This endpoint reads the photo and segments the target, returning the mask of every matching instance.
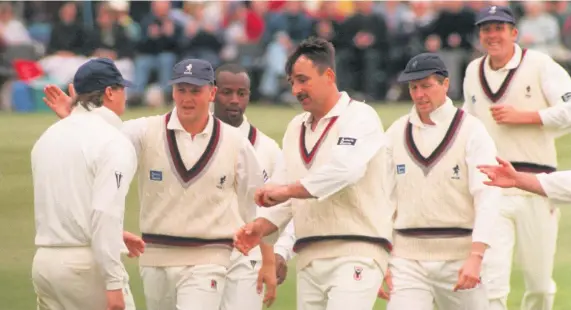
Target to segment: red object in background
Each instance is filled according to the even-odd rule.
[[[265,23],[263,17],[259,15],[252,10],[248,8],[246,19],[245,31],[247,37],[250,42],[257,42],[262,36],[264,32],[265,28]]]
[[[268,2],[268,7],[269,11],[277,11],[281,10],[286,3],[288,1],[284,0],[272,0]]]
[[[13,63],[14,69],[19,79],[25,82],[29,82],[33,80],[42,76],[43,75],[43,71],[39,65],[36,61],[21,59],[16,59]]]

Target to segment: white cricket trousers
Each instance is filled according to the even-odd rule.
[[[459,271],[464,264],[464,260],[442,261],[421,261],[413,260],[397,257],[393,257],[390,262],[389,267],[392,276],[393,288],[386,310],[434,310],[436,305],[439,310],[488,310],[488,300],[485,288],[480,285],[473,289],[453,292],[453,289],[458,279]]]
[[[559,218],[559,209],[555,208],[546,197],[534,196],[503,196],[500,205],[500,218],[495,226],[495,231],[491,246],[486,252],[484,260],[484,277],[490,301],[490,310],[507,310],[507,297],[510,291],[510,279],[514,248],[516,248],[516,260],[522,267],[524,276],[525,292],[521,305],[521,310],[552,310],[557,286],[552,278],[556,248]]]
[[[225,278],[227,270],[225,266],[210,264],[202,265],[171,267],[152,267],[144,266],[140,267],[140,271],[142,278],[147,309],[152,310],[219,310],[225,283]]]
[[[96,265],[91,249],[87,247],[42,247],[37,249],[32,266],[32,277],[34,289],[37,297],[37,310],[73,310],[77,309],[88,310],[103,310],[107,308],[106,289],[105,281],[99,269]],[[125,301],[126,310],[132,310],[136,309],[129,285],[129,277],[125,270],[124,286],[123,290]]]
[[[376,301],[378,291],[381,286],[388,263],[388,254],[381,267],[372,258],[360,257],[342,257],[314,260],[297,273],[297,310],[372,310]]]
[[[250,260],[248,256],[241,255],[230,267],[226,276],[226,281],[224,289],[221,310],[240,310],[244,309],[253,310],[261,310],[263,306],[263,294],[258,294],[256,290],[258,274],[262,264],[262,260]]]

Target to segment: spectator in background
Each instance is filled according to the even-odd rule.
[[[246,33],[246,21],[248,13],[247,9],[243,3],[239,2],[235,2],[230,5],[226,18],[223,25],[224,30],[223,31],[224,46],[220,56],[223,62],[234,62],[237,60],[240,46],[248,43],[248,37]]]
[[[289,53],[293,46],[310,36],[312,29],[312,21],[306,14],[304,10],[304,3],[300,1],[293,1],[285,3],[283,12],[269,12],[266,16],[266,29],[262,41],[264,46],[267,46],[266,52],[264,56],[266,65],[260,82],[259,89],[261,95],[266,100],[281,102],[288,102],[292,99],[290,92],[285,92],[285,66]]]
[[[264,1],[251,1],[247,3],[246,26],[246,35],[249,43],[254,44],[260,41],[264,33],[265,29],[265,22],[264,18],[268,10],[268,2]]]
[[[96,23],[93,30],[88,35],[85,43],[88,56],[94,57],[103,57],[112,59],[122,75],[128,80],[133,80],[134,74],[134,65],[132,60],[134,55],[133,43],[129,38],[124,28],[117,23],[115,16],[108,3],[100,2],[97,10]]]
[[[31,44],[33,43],[28,31],[22,22],[14,18],[12,4],[8,2],[0,3],[0,34],[3,40],[7,46],[16,45],[20,45]]]
[[[340,28],[337,51],[337,67],[340,89],[361,91],[359,101],[362,97],[365,101],[378,100],[384,97],[387,87],[387,78],[383,76],[382,59],[388,55],[388,30],[384,19],[381,15],[373,14],[373,2],[369,0],[364,1],[354,2],[356,13],[346,19]],[[356,87],[363,84],[362,88]]]
[[[141,35],[141,30],[139,24],[133,20],[133,19],[129,14],[130,2],[126,0],[112,0],[107,2],[109,3],[108,7],[110,11],[111,10],[115,16],[116,23],[122,27],[123,27],[125,33],[131,42],[139,42]]]
[[[78,68],[87,60],[85,56],[84,40],[86,37],[86,32],[82,25],[77,19],[78,11],[76,2],[67,2],[60,7],[58,14],[59,17],[53,26],[51,31],[50,40],[48,44],[46,54],[47,56],[40,60],[39,63],[43,70],[54,82],[54,84],[65,85],[71,81]]]
[[[518,23],[519,37],[519,43],[522,48],[529,48],[543,52],[549,55],[558,61],[566,60],[569,58],[562,46],[561,41],[559,24],[556,17],[550,14],[546,10],[546,3],[543,1],[526,1],[523,4],[525,14]]]
[[[473,47],[473,43],[476,38],[474,32],[475,12],[468,7],[466,7],[462,1],[442,1],[438,4],[441,10],[434,22],[432,34],[427,38],[425,47],[428,52],[438,52],[441,56],[450,74],[450,81],[448,95],[452,100],[458,100],[462,99],[462,80],[463,72],[471,58]]]
[[[171,77],[171,71],[176,62],[179,49],[179,43],[183,29],[173,21],[169,15],[172,4],[168,1],[153,1],[151,4],[151,12],[142,20],[141,25],[142,36],[138,46],[138,54],[135,58],[135,87],[131,88],[130,99],[132,103],[139,101],[144,92],[152,73],[156,70],[158,77],[158,82],[166,98],[171,98],[170,92],[171,88],[168,83]]]
[[[337,41],[340,25],[343,21],[344,17],[338,12],[338,1],[321,1],[318,8],[313,15],[312,35],[323,38],[333,43],[334,46],[337,46]]]
[[[223,40],[220,35],[221,18],[222,12],[217,12],[217,10],[225,11],[227,5],[223,3],[185,2],[183,8],[186,14],[186,21],[185,26],[181,40],[181,49],[183,58],[194,58],[206,60],[211,63],[213,67],[217,67],[220,63],[220,53],[223,47]]]

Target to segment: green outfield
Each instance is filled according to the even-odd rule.
[[[30,269],[34,251],[33,241],[34,237],[33,194],[29,156],[33,144],[43,130],[56,121],[56,116],[49,114],[21,115],[9,114],[0,114],[0,273],[0,301],[0,309],[9,310],[26,310],[35,309],[35,298],[31,283]],[[555,277],[558,285],[558,291],[555,310],[571,310],[571,209],[563,208],[560,228],[559,247],[556,259]],[[252,123],[279,142],[286,125],[291,118],[298,111],[291,108],[253,107],[248,110],[248,116]],[[277,301],[271,309],[282,310],[295,310],[295,270],[291,267],[287,282],[279,288]],[[126,218],[126,228],[134,232],[138,232],[138,208],[135,183],[129,194]],[[140,278],[137,273],[137,260],[125,260],[131,276],[131,285],[135,296],[138,309],[145,309]],[[378,105],[377,109],[386,128],[398,117],[408,112],[408,105]],[[513,287],[509,303],[511,309],[518,309],[524,286],[520,271],[516,266],[512,280]],[[571,138],[567,137],[558,141],[560,164],[562,169],[571,169]],[[135,117],[162,113],[165,110],[139,110],[128,112],[123,119],[130,119]],[[384,302],[378,301],[376,309],[384,309]]]

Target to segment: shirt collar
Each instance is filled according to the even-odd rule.
[[[521,61],[522,55],[522,51],[521,47],[517,44],[514,43],[514,47],[515,51],[513,56],[512,57],[506,64],[504,67],[494,71],[506,71],[517,68],[519,65]],[[490,58],[486,56],[486,65],[487,69],[492,70],[490,63]]]
[[[441,124],[449,124],[450,120],[454,117],[456,110],[450,98],[446,97],[445,103],[432,112],[430,114],[430,118],[437,126]],[[422,122],[416,110],[415,106],[413,106],[410,113],[410,120],[411,124],[422,128],[428,126]]]
[[[238,127],[241,132],[246,136],[248,136],[251,126],[251,125],[247,119],[246,115],[244,115],[242,124]]]
[[[108,123],[117,128],[121,128],[123,123],[121,119],[117,114],[106,107],[102,106],[97,108],[91,108],[91,110],[87,110],[84,106],[78,105],[70,112],[73,114],[77,114],[90,112],[101,117],[103,119]]]
[[[172,110],[171,116],[167,124],[167,129],[171,130],[180,131],[186,132],[179,120],[177,112],[176,107]],[[197,134],[198,135],[208,135],[212,132],[214,119],[211,113],[209,113],[209,116],[207,124],[203,131]]]
[[[347,107],[351,101],[352,100],[346,92],[341,92],[341,95],[337,102],[333,107],[322,119],[324,120],[329,119],[333,117],[341,115],[341,114]],[[304,123],[306,126],[310,126],[313,120],[313,118],[309,112],[306,112],[303,118]]]

